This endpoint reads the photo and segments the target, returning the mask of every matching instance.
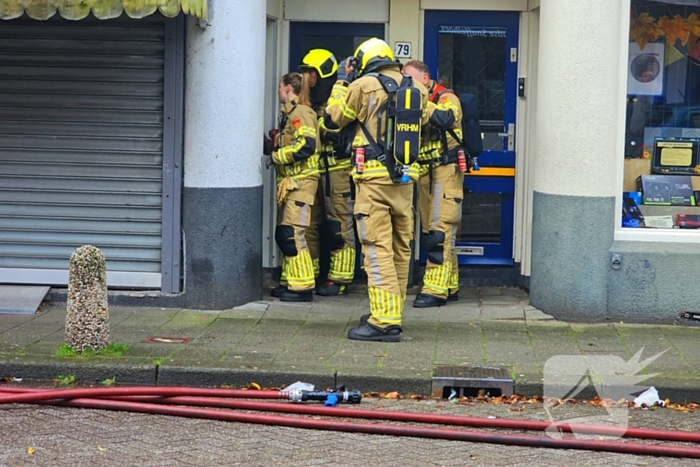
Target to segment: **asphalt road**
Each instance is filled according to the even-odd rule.
[[[0,406],[0,466],[205,466],[209,465],[244,466],[313,466],[317,465],[362,466],[561,466],[579,465],[652,466],[666,465],[681,466],[699,465],[699,460],[661,458],[570,450],[558,450],[357,434],[349,434],[147,415],[42,406]],[[541,404],[496,405],[477,401],[472,406],[430,401],[365,399],[361,407],[379,410],[398,410],[510,418],[547,419]],[[700,423],[697,413],[687,413],[666,409],[648,410],[630,409],[629,426],[699,431]],[[602,408],[588,405],[569,405],[557,419],[600,415]]]

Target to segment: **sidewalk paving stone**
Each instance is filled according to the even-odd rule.
[[[580,349],[578,343],[574,340],[572,327],[566,323],[556,322],[546,322],[538,321],[534,323],[528,323],[528,332],[531,340],[531,344],[536,358],[543,363],[549,358],[556,355],[580,355]]]
[[[620,337],[616,328],[612,325],[602,324],[587,325],[573,324],[572,328],[574,332],[574,338],[582,351],[591,352],[615,351],[622,352],[629,350]]]
[[[547,320],[554,320],[555,318],[553,316],[546,314],[539,310],[535,308],[528,305],[524,307],[525,317],[528,322],[532,321]]]
[[[643,361],[651,357],[661,354],[657,359],[649,364],[646,369],[650,373],[665,371],[669,366],[684,372],[692,373],[698,370],[681,355],[673,346],[658,327],[654,326],[641,326],[637,325],[621,326],[616,325],[616,329],[626,344],[630,351],[634,354],[643,349],[640,361]]]
[[[535,362],[536,360],[530,341],[528,334],[524,332],[494,332],[485,334],[486,343],[485,348],[486,357],[487,361],[529,362]]]
[[[510,305],[519,304],[519,300],[517,297],[510,295],[489,295],[481,298],[480,301],[482,305]]]
[[[484,304],[482,307],[482,318],[484,321],[491,320],[502,320],[506,319],[523,320],[525,319],[525,313],[522,305],[518,304],[498,305],[500,304]]]

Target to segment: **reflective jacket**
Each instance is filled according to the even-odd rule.
[[[319,160],[318,149],[320,145],[318,134],[318,122],[316,114],[311,107],[291,101],[281,109],[281,116],[279,124],[279,132],[276,143],[277,148],[272,155],[272,160],[275,165],[278,181],[288,176],[296,179],[300,179],[319,174]]]
[[[444,111],[451,111],[454,116],[454,122],[451,127],[454,132],[459,138],[463,138],[462,131],[462,110],[459,98],[453,91],[430,80],[428,87],[430,94],[430,106],[435,106],[436,109]],[[419,158],[420,161],[434,160],[440,157],[446,150],[442,147],[445,140],[447,143],[447,151],[453,150],[460,146],[460,143],[456,140],[446,131],[429,124],[428,128],[424,132]],[[421,164],[420,171],[421,176],[428,174],[431,165],[425,164]]]
[[[336,158],[336,152],[341,149],[336,146],[341,130],[330,130],[324,127],[322,122],[327,102],[313,108],[317,113],[319,124],[319,131],[321,146],[319,153],[319,166],[322,173],[326,173],[326,164],[329,172],[347,169],[351,167],[351,161],[349,157],[343,158]]]

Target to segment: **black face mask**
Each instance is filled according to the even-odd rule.
[[[337,80],[337,72],[326,78],[321,79],[319,76],[315,86],[310,89],[310,96],[313,108],[316,108],[321,105],[325,104],[331,95],[332,89]]]

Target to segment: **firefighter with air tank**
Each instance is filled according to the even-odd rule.
[[[467,161],[462,143],[462,110],[459,98],[455,93],[432,80],[427,65],[421,61],[414,60],[404,65],[404,72],[427,87],[430,94],[430,102],[438,109],[451,111],[455,117],[453,125],[447,130],[431,125],[423,135],[423,142],[419,159],[420,173],[418,200],[421,224],[421,247],[427,250],[427,260],[421,293],[416,297],[413,306],[417,308],[438,307],[457,300],[459,287],[457,254],[455,248],[457,231],[461,218],[463,193],[464,173],[467,169]]]
[[[334,87],[320,125],[321,131],[336,132],[351,124],[355,126],[353,141],[353,179],[356,186],[355,219],[364,257],[363,267],[368,277],[368,290],[371,313],[362,317],[358,326],[348,331],[348,338],[356,340],[394,342],[400,341],[402,312],[406,296],[414,224],[413,207],[413,182],[419,178],[418,158],[421,142],[421,128],[429,122],[436,128],[451,128],[456,120],[452,110],[444,110],[429,104],[427,89],[419,81],[401,73],[401,66],[394,58],[392,50],[383,40],[372,38],[362,43],[356,51],[354,58],[342,64],[346,69],[347,80],[339,80]]]

